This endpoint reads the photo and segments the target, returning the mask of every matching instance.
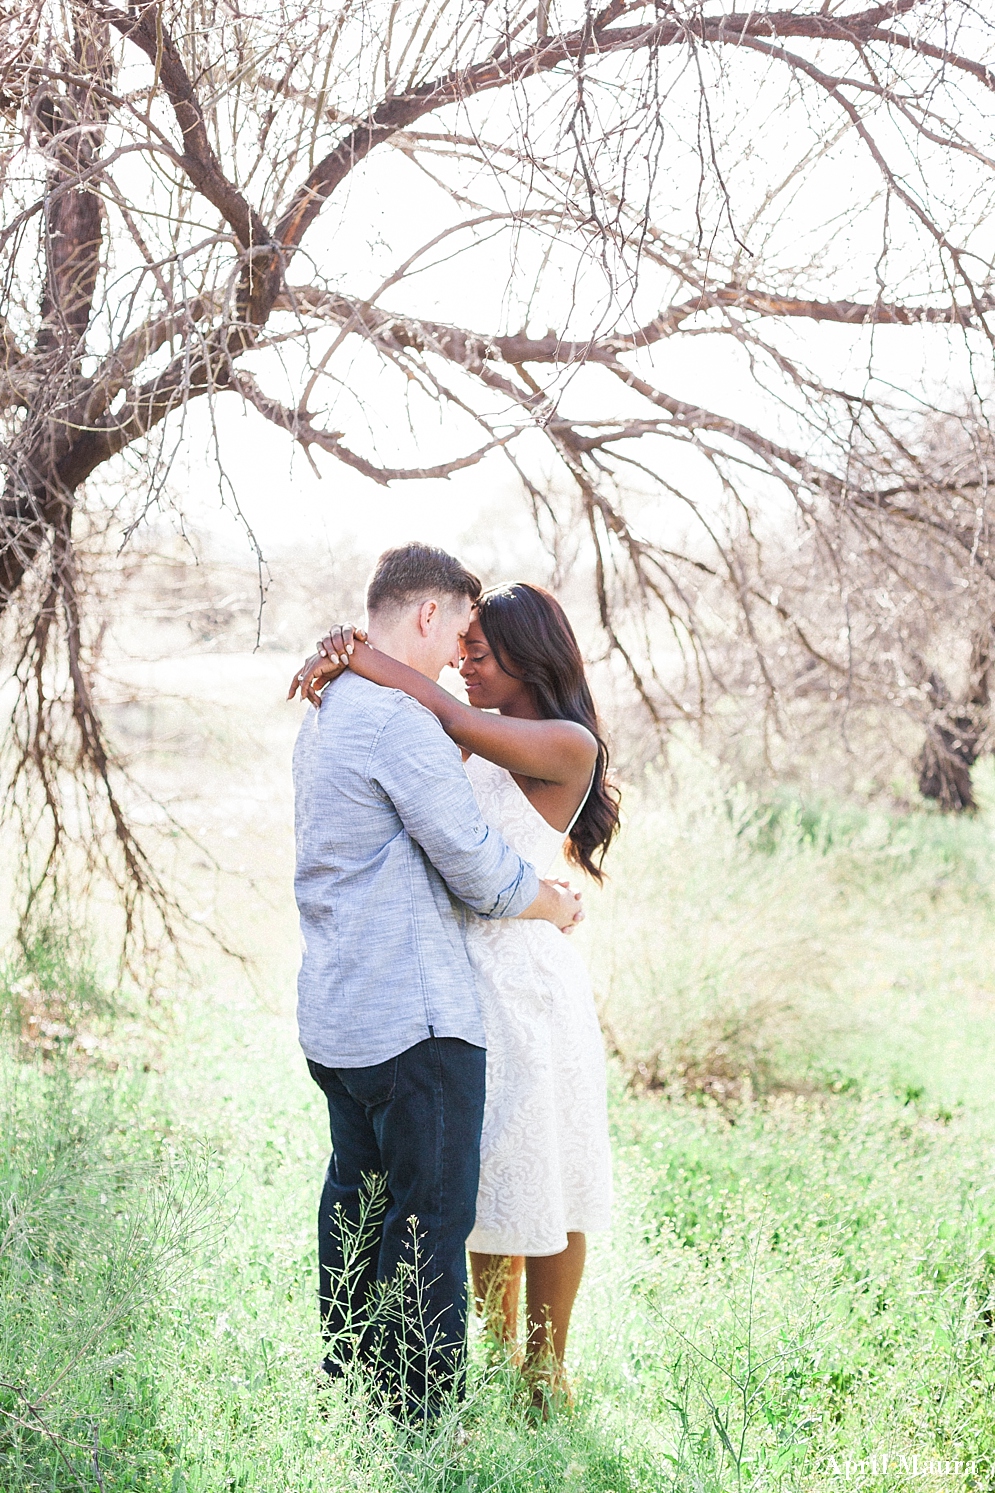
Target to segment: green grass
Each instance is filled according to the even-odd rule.
[[[5,1051],[0,1064],[0,1486],[7,1489],[90,1487],[138,1488],[161,1487],[177,1456],[161,1416],[162,1381],[157,1365],[161,1301],[175,1274],[218,1224],[204,1157],[188,1146],[172,1144],[145,1105],[138,1085],[122,1076],[73,1074],[65,1055],[50,1063],[18,1061]]]
[[[697,1087],[721,1100],[723,1086],[740,1098],[745,1077],[754,1093],[892,1089],[903,1096],[919,1087],[945,1105],[985,1098],[991,1086],[989,1057],[995,1026],[995,840],[992,816],[956,820],[929,813],[902,816],[759,802],[740,788],[721,789],[699,763],[685,763],[673,799],[658,788],[630,807],[629,829],[613,865],[612,888],[593,911],[591,955],[607,1032],[628,1068],[687,1092]],[[995,788],[990,772],[978,785],[983,795]]]
[[[92,1455],[95,1430],[102,1486],[192,1493],[483,1490],[681,1490],[995,1487],[995,1115],[990,1074],[995,1040],[995,828],[985,813],[970,822],[759,802],[686,763],[675,794],[653,783],[631,808],[610,891],[592,902],[585,943],[613,1044],[612,1103],[619,1207],[612,1239],[594,1240],[571,1343],[578,1409],[541,1427],[529,1421],[508,1370],[488,1367],[483,1342],[474,1338],[468,1404],[428,1439],[401,1433],[371,1410],[361,1388],[317,1392],[314,1211],[328,1143],[321,1099],[302,1068],[285,991],[251,995],[215,979],[182,999],[159,1073],[132,1061],[111,1074],[100,1052],[81,1070],[62,1057],[5,1058],[0,1073],[4,1217],[19,1219],[16,1248],[0,1252],[3,1364],[0,1487],[98,1489]],[[24,1409],[35,1403],[68,1461]],[[931,1460],[950,1472],[922,1477]]]

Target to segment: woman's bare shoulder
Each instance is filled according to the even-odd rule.
[[[551,732],[564,749],[568,749],[580,759],[585,759],[593,767],[598,751],[598,742],[592,731],[581,723],[570,720],[549,720],[543,723],[554,730]]]

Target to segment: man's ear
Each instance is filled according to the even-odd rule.
[[[422,603],[419,609],[418,618],[419,631],[423,637],[428,635],[432,620],[439,610],[438,602],[432,598]]]

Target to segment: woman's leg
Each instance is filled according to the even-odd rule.
[[[527,1367],[549,1379],[557,1389],[567,1387],[562,1372],[572,1310],[583,1272],[586,1253],[586,1236],[582,1233],[568,1233],[568,1247],[559,1254],[545,1257],[529,1257],[526,1261],[526,1288],[528,1324]]]
[[[519,1297],[524,1257],[476,1253],[471,1251],[470,1255],[475,1307],[478,1314],[484,1316],[488,1332],[497,1342],[511,1346],[517,1342]]]

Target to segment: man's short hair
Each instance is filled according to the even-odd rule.
[[[369,581],[366,596],[367,608],[370,613],[400,610],[433,597],[465,598],[475,602],[481,594],[481,582],[454,557],[440,548],[415,542],[385,551],[379,558]]]

